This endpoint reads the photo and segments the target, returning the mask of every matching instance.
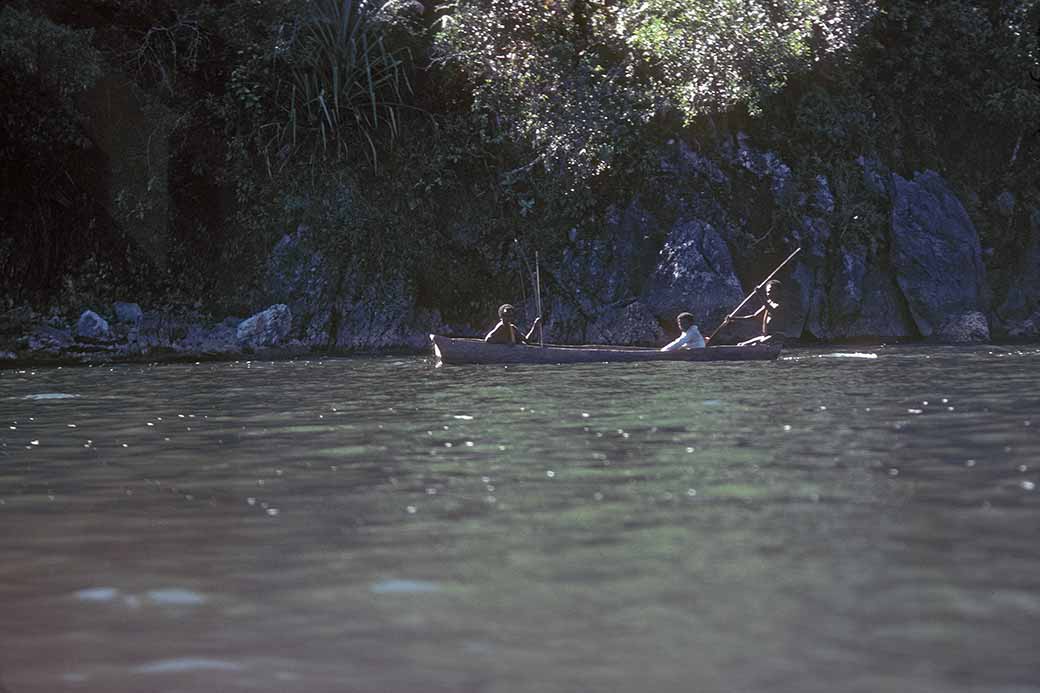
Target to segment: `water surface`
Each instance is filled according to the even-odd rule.
[[[880,348],[786,352],[776,363],[436,367],[428,358],[387,358],[0,371],[0,684],[13,693],[63,691],[551,692],[600,691],[1039,691],[1040,601],[1040,353],[1037,348]]]

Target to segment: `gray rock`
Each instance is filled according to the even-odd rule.
[[[716,162],[688,146],[686,142],[681,140],[671,142],[675,148],[661,160],[661,170],[683,176],[689,175],[703,179],[717,186],[727,186],[729,179]]]
[[[1009,191],[1004,191],[998,195],[994,201],[994,207],[1000,214],[1006,218],[1010,218],[1014,213],[1016,202],[1015,195]]]
[[[117,322],[135,325],[139,324],[143,316],[143,312],[137,303],[117,302],[113,302],[113,309]]]
[[[787,313],[786,335],[790,337],[800,337],[804,331],[818,339],[825,339],[827,334],[825,319],[827,267],[828,248],[831,237],[830,225],[822,219],[807,216],[792,234],[793,245],[803,248],[788,270],[782,272],[779,277],[784,286],[783,297]]]
[[[289,308],[284,304],[277,304],[242,321],[237,327],[235,339],[244,346],[259,347],[275,346],[285,341],[290,332],[292,324],[292,317]]]
[[[1013,269],[1012,278],[1007,289],[1007,293],[996,312],[996,321],[1004,326],[1001,332],[1006,331],[1009,337],[1018,338],[1040,337],[1036,330],[1040,322],[1034,318],[1040,314],[1040,209],[1034,209],[1030,217],[1031,226],[1029,238],[1017,264]]]
[[[664,330],[648,307],[639,301],[635,301],[622,308],[603,311],[587,328],[583,341],[596,344],[658,346],[666,343]]]
[[[950,343],[977,343],[989,341],[990,337],[989,325],[985,315],[977,311],[971,311],[949,317],[941,326],[933,337],[940,341]]]
[[[787,196],[792,178],[792,171],[774,152],[759,152],[749,145],[747,135],[741,131],[737,136],[737,142],[736,163],[757,177],[768,180],[772,192],[775,200],[780,201]]]
[[[822,338],[843,340],[856,338],[895,339],[918,337],[914,324],[891,271],[884,264],[884,258],[871,257],[861,250],[841,249],[828,289],[827,300],[827,329]]]
[[[24,340],[24,348],[32,354],[47,356],[56,356],[72,346],[74,339],[69,331],[51,327],[47,325],[39,325]]]
[[[615,207],[607,212],[607,228],[602,231],[603,240],[578,240],[565,250],[556,272],[543,264],[543,287],[546,291],[544,307],[546,335],[554,341],[573,343],[601,342],[608,333],[627,340],[652,340],[653,328],[648,325],[635,329],[637,308],[632,308],[656,260],[659,241],[655,239],[658,226],[656,218],[634,201],[622,211]],[[630,327],[618,328],[625,321]]]
[[[816,176],[816,186],[811,198],[811,211],[821,214],[826,215],[832,214],[835,209],[835,199],[829,185],[828,179],[823,174]]]
[[[200,324],[192,324],[187,327],[187,334],[181,339],[172,344],[173,349],[182,353],[203,356],[223,356],[236,355],[242,353],[242,346],[239,342],[237,324],[230,326],[227,319],[221,323],[211,327]],[[245,340],[251,347],[255,343]],[[255,346],[265,346],[257,342]]]
[[[877,159],[860,156],[856,160],[863,171],[863,179],[864,183],[868,189],[879,195],[888,195],[891,176],[887,170]]]
[[[80,316],[76,324],[75,333],[78,339],[85,341],[93,341],[98,342],[111,341],[114,336],[108,322],[98,314],[90,310],[86,310]]]
[[[912,182],[893,174],[893,200],[890,255],[897,282],[903,293],[918,331],[925,337],[936,336],[942,340],[942,327],[953,316],[985,312],[988,299],[988,290],[978,235],[963,206],[939,175],[931,171],[916,175]]]
[[[1004,334],[1008,337],[1013,339],[1028,340],[1035,340],[1040,339],[1040,309],[1036,313],[1024,319],[1009,320],[1004,325]]]
[[[274,247],[268,261],[266,288],[268,300],[274,303],[283,303],[288,306],[293,317],[291,336],[325,347],[331,336],[326,333],[315,338],[314,322],[327,326],[330,312],[330,303],[334,300],[336,288],[332,272],[313,242],[311,231],[305,226],[300,226],[295,233],[285,235]]]
[[[648,281],[642,299],[658,320],[670,324],[680,312],[690,312],[694,314],[699,325],[718,325],[732,307],[737,305],[745,295],[736,275],[730,251],[720,235],[711,225],[699,220],[681,221],[673,227],[658,255],[658,263]]]

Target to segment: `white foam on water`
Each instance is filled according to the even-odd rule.
[[[206,599],[204,596],[190,590],[179,588],[169,588],[165,589],[150,590],[146,594],[149,601],[155,604],[166,605],[197,605],[205,603]]]
[[[370,587],[371,591],[378,594],[430,593],[440,591],[441,587],[438,583],[427,581],[400,579],[389,579],[373,583]]]
[[[119,593],[119,589],[107,587],[98,587],[96,588],[87,588],[76,592],[76,596],[80,601],[97,602],[106,602],[114,600]]]
[[[870,359],[877,359],[878,357],[877,353],[863,352],[838,352],[834,353],[820,355],[820,358],[847,358]]]
[[[192,657],[183,657],[156,661],[136,667],[134,671],[141,673],[180,673],[194,671],[241,671],[245,668],[237,663],[223,660]]]
[[[36,394],[27,395],[22,399],[31,400],[53,400],[72,399],[81,397],[77,394],[61,393],[40,393]]]

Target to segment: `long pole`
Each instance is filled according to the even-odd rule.
[[[542,307],[540,285],[540,269],[538,252],[536,250],[535,255],[536,262],[535,273],[536,282],[537,302],[536,301],[538,317],[542,318]],[[540,323],[539,328],[540,346],[544,348],[544,329]]]
[[[723,323],[713,331],[706,341],[710,341],[735,314],[754,296],[792,259],[801,251],[801,246],[793,252],[760,283],[755,288],[733,311],[729,313]]]

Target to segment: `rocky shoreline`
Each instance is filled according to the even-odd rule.
[[[921,342],[958,344],[1040,342],[1040,210],[1017,210],[1010,192],[993,201],[994,214],[1028,220],[1028,240],[1017,256],[988,268],[994,250],[984,247],[966,208],[942,176],[929,170],[904,177],[862,157],[854,163],[883,216],[868,242],[852,242],[836,229],[835,198],[824,175],[799,186],[791,169],[774,153],[756,151],[741,134],[708,156],[674,140],[660,156],[661,179],[673,181],[652,211],[639,198],[616,203],[596,226],[571,229],[560,255],[542,259],[543,316],[547,337],[556,343],[660,346],[673,336],[675,314],[692,311],[704,331],[718,325],[760,277],[750,275],[766,261],[747,238],[754,206],[788,210],[782,237],[773,238],[773,247],[803,250],[781,274],[789,340],[809,344]],[[331,258],[322,253],[321,230],[301,225],[271,247],[254,315],[213,319],[191,308],[144,309],[132,301],[92,307],[77,314],[38,314],[24,307],[0,315],[0,367],[16,365],[293,357],[313,354],[424,353],[429,333],[479,337],[495,320],[494,314],[472,316],[467,324],[448,323],[437,309],[420,306],[410,277],[363,275],[356,258]],[[480,270],[488,277],[517,275],[516,259],[496,258]],[[522,317],[535,315],[531,290],[525,303],[517,296],[487,296],[487,303],[514,302]],[[446,236],[467,244],[467,230],[449,225]],[[725,337],[729,343],[751,335],[746,323]]]

